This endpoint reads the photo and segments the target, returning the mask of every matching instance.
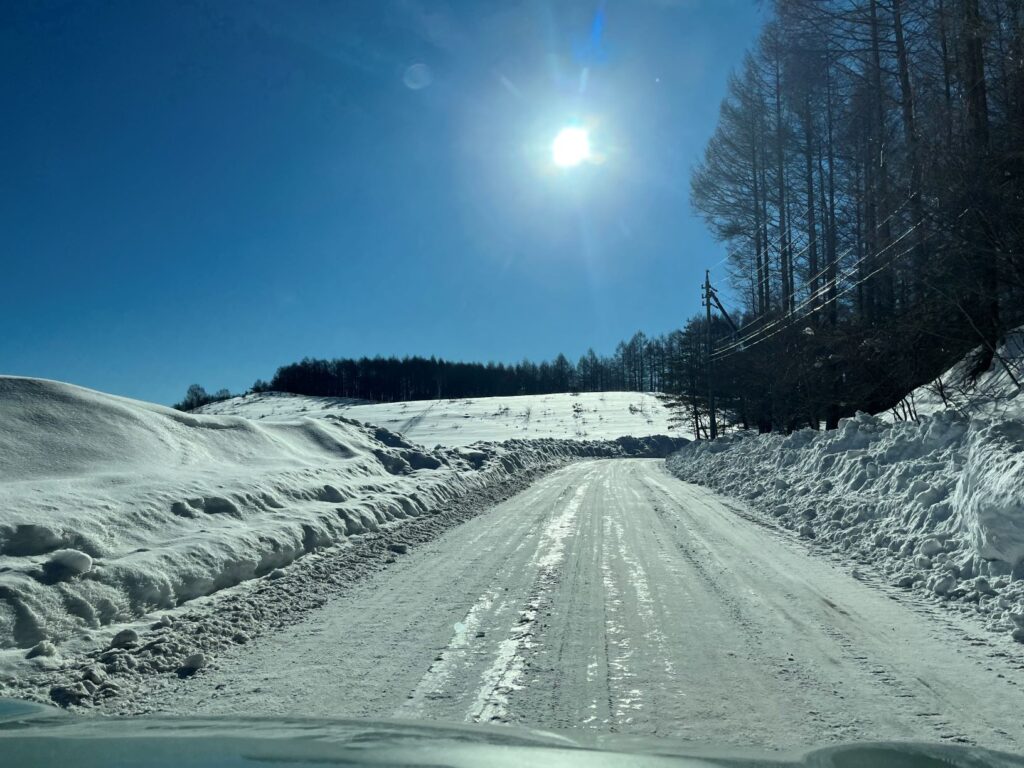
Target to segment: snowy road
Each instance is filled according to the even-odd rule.
[[[148,692],[144,704],[156,711],[297,714],[343,717],[392,717],[518,723],[549,728],[588,728],[632,734],[655,734],[705,742],[781,747],[867,739],[965,740],[994,748],[1021,749],[1024,678],[1014,649],[869,582],[806,550],[803,544],[747,520],[712,493],[669,476],[660,460],[583,461],[549,475],[528,490],[420,547],[305,619],[220,658],[200,675]]]

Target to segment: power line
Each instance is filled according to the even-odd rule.
[[[914,245],[898,254],[885,263],[866,275],[863,279],[847,286],[841,291],[837,292],[835,297],[816,307],[804,315],[793,319],[790,323],[778,328],[773,332],[742,348],[715,354],[714,360],[721,360],[752,348],[774,337],[800,323],[846,294],[892,264],[899,258],[914,250]]]
[[[838,291],[835,296],[820,305],[807,314],[800,317],[790,316],[791,321],[774,332],[750,343],[746,343],[756,335],[754,334],[717,352],[718,359],[722,359],[754,346],[769,339],[794,325],[845,295],[855,288],[865,283],[874,276],[907,254],[915,250],[919,243],[915,244],[895,255],[859,280]],[[924,218],[907,230],[888,246],[872,256],[874,258],[880,255],[904,238],[924,221]],[[848,274],[837,277],[836,281],[850,277],[852,270],[869,257],[865,256],[852,265]],[[785,318],[781,318],[756,333],[761,334],[781,322]],[[969,207],[957,215],[957,221],[969,212]],[[932,234],[927,232],[921,242],[929,238]],[[806,301],[799,306],[806,306]]]
[[[917,244],[900,252],[859,280],[848,285],[841,290],[837,291],[835,296],[818,305],[804,315],[789,315],[789,321],[779,326],[780,321],[766,327],[759,332],[762,336],[751,342],[749,338],[731,345],[716,353],[716,359],[722,359],[752,348],[763,342],[768,340],[804,321],[810,316],[823,309],[865,282],[900,258],[914,250]],[[766,335],[762,335],[773,327],[777,329]]]
[[[854,288],[863,284],[876,274],[915,249],[921,243],[916,243],[909,248],[902,251],[874,270],[838,293],[833,297],[814,309],[808,314],[812,314],[837,300]],[[743,349],[752,347],[786,329],[781,327],[777,332],[748,344],[749,340],[782,322],[787,318],[780,318],[769,325],[719,351],[721,357],[725,357]],[[884,248],[874,254],[864,256],[848,268],[849,273],[837,276],[835,283],[849,278],[856,267],[869,258],[874,259],[903,239],[924,222],[924,217],[903,233],[894,241]],[[795,317],[791,314],[792,321],[784,327],[790,327],[803,319],[806,315],[802,317]],[[804,307],[812,299],[813,295],[796,307],[793,312]],[[969,212],[969,207],[957,215],[957,221]],[[922,243],[930,237],[932,233],[925,233]],[[818,291],[828,288],[827,284]]]
[[[852,276],[854,270],[866,261],[877,259],[904,239],[919,226],[925,219],[921,219],[886,246],[873,254],[867,254],[846,268],[847,273],[839,275],[833,280],[825,283],[813,292],[796,306],[785,316],[779,318],[736,341],[719,351],[720,356],[739,348],[751,346],[759,341],[757,337],[784,323],[798,312],[835,287],[840,281],[845,280]],[[833,297],[820,304],[814,311],[831,303],[838,297]],[[859,285],[868,279],[867,275],[855,285]],[[906,255],[902,251],[899,256]]]
[[[900,205],[881,222],[875,225],[874,230],[876,232],[889,223],[904,210],[914,197],[918,195],[918,192],[912,192]],[[767,255],[769,248],[766,244],[763,250],[766,256],[765,263],[765,277],[755,282],[758,290],[763,289],[771,277],[771,273],[767,266]],[[814,275],[806,279],[805,282],[812,282],[828,272],[832,268],[832,263],[828,263]],[[816,234],[814,238],[809,238],[807,244],[798,252],[790,256],[791,262],[806,252],[812,243],[818,240]],[[852,252],[856,246],[851,246],[835,258],[834,263],[836,264]],[[776,244],[770,247],[774,249],[781,238],[781,233],[776,239]],[[804,215],[811,208],[807,205],[803,210]],[[728,259],[728,255],[718,263],[719,265]]]

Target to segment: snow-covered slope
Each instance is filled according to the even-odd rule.
[[[997,417],[1001,415],[1015,418],[1024,417],[1024,401],[1019,384],[1024,382],[1024,329],[1018,329],[1008,335],[1006,341],[998,347],[992,366],[972,383],[967,376],[971,356],[967,357],[934,381],[915,389],[897,408],[885,415],[891,418],[904,419],[914,414],[927,415],[950,409],[967,416],[980,414]]]
[[[299,417],[253,420],[232,416],[193,415],[56,382],[0,376],[0,655],[53,654],[53,643],[139,617],[269,573],[311,551],[431,513],[465,495],[519,473],[549,468],[579,456],[613,456],[646,451],[649,446],[625,440],[620,443],[540,440],[427,451],[382,428],[366,426],[330,412],[314,419]]]
[[[676,475],[749,501],[753,507],[830,550],[879,565],[895,585],[922,590],[932,598],[972,612],[981,612],[994,629],[1010,631],[1024,643],[1024,413],[1019,406],[1024,402],[999,359],[974,389],[963,389],[955,407],[942,408],[918,392],[919,411],[930,412],[914,420],[893,422],[891,415],[858,414],[829,433],[805,429],[789,435],[737,433],[712,442],[692,443],[668,460]],[[942,378],[948,385],[960,380],[964,366],[960,364]],[[1012,349],[1020,350],[1020,333],[1002,353],[1013,364]]]
[[[533,439],[537,438],[611,440],[624,436],[673,435],[691,437],[685,427],[678,428],[670,412],[658,396],[648,393],[624,392],[559,394],[368,404],[342,398],[310,397],[277,393],[253,394],[203,406],[199,413],[242,416],[256,420],[292,419],[298,416],[320,417],[333,414],[384,427],[424,445],[464,446],[483,441],[498,442],[510,439]]]

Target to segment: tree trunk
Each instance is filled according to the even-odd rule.
[[[782,112],[782,96],[781,69],[778,54],[776,50],[774,71],[775,77],[775,134],[779,223],[780,255],[780,265],[782,273],[782,306],[783,314],[788,314],[793,308],[793,290],[790,245],[786,206],[785,154]]]
[[[983,342],[983,354],[976,360],[971,373],[976,376],[989,368],[1000,335],[998,253],[993,196],[988,178],[991,167],[987,88],[984,64],[984,30],[978,0],[963,0],[964,83],[969,133],[968,200],[968,242],[973,252],[974,280],[977,293],[969,310],[974,316],[973,323]]]
[[[877,0],[871,0],[870,5],[872,95],[875,111],[873,158],[875,165],[873,203],[875,211],[876,243],[878,247],[874,253],[881,254],[870,266],[872,271],[879,269],[874,279],[878,286],[876,301],[884,313],[892,312],[894,302],[894,281],[892,269],[882,267],[886,259],[893,255],[886,250],[892,241],[889,196],[888,149],[886,145],[886,127],[879,28],[877,8]]]
[[[759,174],[757,155],[757,141],[756,130],[751,130],[751,151],[752,183],[754,218],[754,231],[756,270],[756,287],[754,298],[755,311],[758,316],[763,315],[766,310],[764,283],[766,279],[765,275],[764,262],[767,258],[767,242],[763,243],[766,252],[762,253],[762,212],[758,174]]]
[[[810,293],[809,306],[812,313],[818,308],[819,298],[817,291],[819,278],[818,271],[817,228],[815,211],[816,207],[814,189],[813,133],[811,108],[809,95],[805,95],[805,101],[803,119],[804,131],[805,179],[807,209],[806,220],[808,243],[808,289]]]
[[[913,294],[916,299],[924,294],[923,281],[927,260],[925,240],[924,208],[922,190],[922,174],[920,144],[916,123],[914,97],[910,78],[908,58],[903,31],[901,0],[892,0],[892,9],[901,95],[901,104],[905,135],[910,163],[911,176],[910,181],[911,203],[914,249],[912,274],[914,282]]]

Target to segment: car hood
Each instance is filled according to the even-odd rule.
[[[888,768],[1024,766],[1024,758],[974,747],[904,742],[853,744],[827,747],[803,753],[758,752],[730,747],[702,746],[659,739],[544,731],[506,726],[462,725],[415,721],[327,720],[310,718],[166,717],[147,716],[126,718],[83,716],[35,703],[0,699],[0,753],[4,766],[226,766],[376,766],[428,768],[512,767],[525,766],[635,768],[682,766],[830,766],[836,768],[873,765]]]

